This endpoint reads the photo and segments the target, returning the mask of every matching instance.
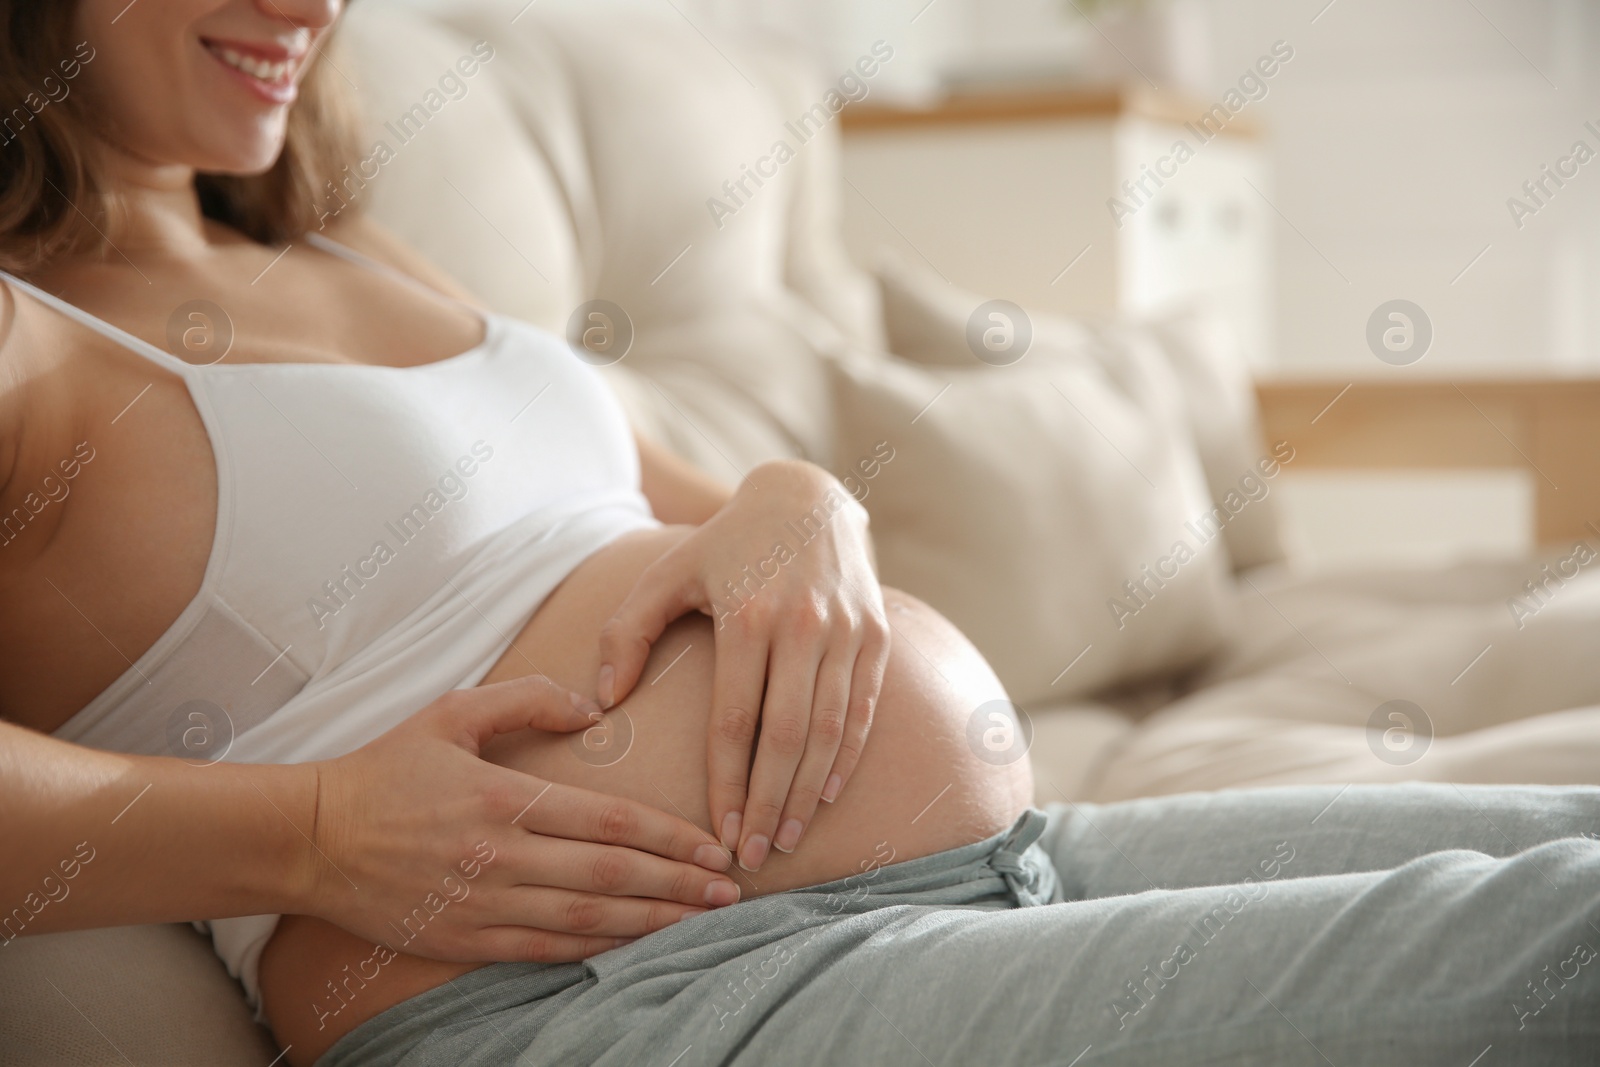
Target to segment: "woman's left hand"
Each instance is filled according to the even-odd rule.
[[[708,743],[709,802],[712,824],[745,870],[758,870],[772,847],[793,851],[821,800],[834,801],[856,766],[871,724],[889,653],[889,631],[881,591],[873,567],[865,511],[837,480],[811,464],[781,460],[755,468],[726,506],[648,568],[602,632],[598,699],[608,709],[623,700],[637,684],[652,644],[672,621],[696,609],[715,618],[717,652]]]

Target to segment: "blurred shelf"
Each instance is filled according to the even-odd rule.
[[[1040,121],[1134,118],[1178,126],[1199,121],[1213,104],[1179,93],[1125,85],[1013,90],[960,91],[927,106],[867,104],[849,106],[840,114],[845,134],[867,130]],[[1261,134],[1261,127],[1246,115],[1231,116],[1222,128],[1223,135],[1253,138]]]
[[[1373,360],[1346,363],[1311,363],[1300,365],[1280,365],[1256,371],[1257,386],[1272,387],[1326,386],[1332,383],[1337,390],[1351,383],[1399,388],[1410,385],[1422,389],[1432,389],[1452,383],[1514,387],[1541,388],[1557,383],[1573,384],[1581,390],[1600,383],[1600,369],[1576,369],[1556,363],[1522,368],[1515,365],[1424,363],[1406,367],[1390,367]],[[1350,366],[1357,362],[1361,363],[1355,370]]]
[[[1600,377],[1514,376],[1403,380],[1278,378],[1256,382],[1264,433],[1268,442],[1288,441],[1295,450],[1295,469],[1462,469],[1515,468],[1527,471],[1536,487],[1535,532],[1539,545],[1567,544],[1600,535]]]
[[[870,102],[844,109],[845,230],[848,248],[859,263],[876,263],[883,246],[931,263],[952,283],[977,293],[1010,300],[1028,308],[1077,316],[1148,315],[1179,305],[1207,304],[1225,318],[1251,365],[1269,364],[1273,232],[1277,222],[1268,203],[1250,190],[1271,190],[1267,142],[1242,133],[1248,112],[1198,127],[1207,106],[1182,95],[1126,85],[1082,86],[957,93],[927,107]]]

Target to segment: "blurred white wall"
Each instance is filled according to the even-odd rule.
[[[946,69],[958,60],[970,44],[971,10],[977,0],[653,0],[500,0],[512,14],[536,3],[540,10],[579,7],[609,6],[677,16],[689,21],[714,47],[724,33],[755,30],[776,33],[796,41],[814,53],[824,69],[843,71],[882,38],[896,47],[896,59],[874,82],[874,91],[904,99],[922,99],[936,92]],[[426,6],[449,0],[399,0]],[[1032,0],[1041,5],[1053,0]]]
[[[1285,226],[1278,230],[1278,346],[1284,363],[1366,363],[1361,329],[1375,305],[1397,296],[1417,301],[1432,317],[1437,337],[1429,361],[1449,366],[1536,365],[1592,368],[1600,364],[1595,295],[1600,288],[1600,246],[1596,207],[1600,202],[1600,159],[1584,168],[1518,229],[1505,202],[1580,139],[1600,153],[1600,134],[1584,128],[1586,119],[1600,127],[1600,81],[1588,68],[1600,42],[1600,7],[1580,0],[1339,0],[1310,23],[1327,0],[1288,4],[1269,0],[1214,0],[1210,5],[1218,85],[1278,36],[1291,41],[1299,53],[1262,107],[1275,141],[1276,205],[1304,236]]]
[[[1587,166],[1519,229],[1506,202],[1581,139],[1600,154],[1600,135],[1584,128],[1589,119],[1600,129],[1600,79],[1589,68],[1600,49],[1600,3],[1572,0],[1166,0],[1181,11],[1179,31],[1194,45],[1180,73],[1195,94],[1213,100],[1279,38],[1292,43],[1297,55],[1255,110],[1271,130],[1276,171],[1273,203],[1289,223],[1277,227],[1275,349],[1283,366],[1368,364],[1362,333],[1371,310],[1389,298],[1411,298],[1432,316],[1437,339],[1428,361],[1443,368],[1503,366],[1585,368],[1600,366],[1600,211],[1600,159]],[[880,37],[894,42],[898,53],[877,90],[909,97],[927,92],[945,71],[1034,73],[1056,61],[1096,77],[1115,72],[1131,81],[1145,80],[1067,0],[586,0],[678,11],[711,36],[740,26],[774,29],[806,42],[825,63],[842,66]],[[1136,64],[1143,54],[1118,33],[1116,17],[1093,7],[1095,21]],[[1158,84],[1176,75],[1140,63]]]

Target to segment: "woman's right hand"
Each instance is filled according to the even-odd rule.
[[[739,898],[738,886],[725,876],[731,857],[712,837],[684,819],[635,802],[549,782],[480,759],[480,747],[496,734],[526,728],[570,733],[598,722],[600,710],[539,675],[478,688],[452,691],[366,746],[338,759],[317,764],[317,805],[312,838],[314,872],[304,910],[374,942],[393,943],[404,919],[420,908],[427,916],[422,935],[404,945],[407,953],[454,962],[577,961]]]

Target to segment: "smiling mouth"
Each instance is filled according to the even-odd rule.
[[[203,44],[209,52],[223,64],[260,83],[265,87],[281,90],[291,86],[298,60],[289,59],[271,60],[245,53],[228,46],[207,41]]]

